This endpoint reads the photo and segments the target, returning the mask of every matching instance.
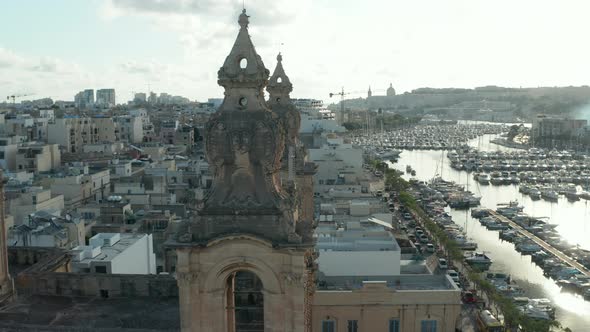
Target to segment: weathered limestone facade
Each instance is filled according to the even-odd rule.
[[[197,216],[181,226],[175,240],[169,244],[177,250],[176,272],[178,280],[182,331],[218,331],[238,332],[240,324],[252,324],[248,331],[280,332],[311,331],[311,296],[313,292],[313,219],[302,219],[299,212],[301,206],[294,184],[295,164],[291,168],[293,175],[289,186],[283,185],[280,174],[285,145],[295,148],[297,131],[299,124],[295,108],[290,106],[288,95],[292,88],[281,66],[274,74],[285,75],[277,82],[276,75],[271,78],[274,104],[264,100],[263,90],[269,80],[269,73],[253,45],[248,32],[249,19],[244,9],[239,18],[240,30],[232,49],[218,73],[218,83],[225,88],[225,98],[217,113],[211,117],[206,126],[205,139],[207,156],[214,175],[212,188]],[[244,280],[261,286],[260,290],[243,286]],[[239,274],[251,276],[251,280],[239,279]],[[249,309],[256,311],[256,315],[250,315]]]
[[[6,227],[4,217],[5,219],[4,194],[4,180],[2,171],[0,169],[0,305],[5,300],[12,297],[14,293],[14,285],[9,273],[8,266],[7,239]]]
[[[272,243],[259,238],[245,235],[237,235],[218,239],[210,242],[206,248],[196,248],[178,249],[177,254],[177,274],[178,278],[182,331],[234,331],[231,320],[231,313],[226,309],[228,288],[226,282],[232,273],[245,270],[255,273],[261,280],[264,287],[262,292],[264,297],[264,332],[293,331],[304,331],[304,304],[306,291],[304,287],[307,270],[304,249],[282,248],[273,247]]]

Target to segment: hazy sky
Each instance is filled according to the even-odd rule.
[[[272,71],[279,50],[283,52],[285,69],[294,85],[293,96],[319,98],[329,102],[328,93],[344,87],[347,91],[362,92],[350,96],[364,96],[368,86],[372,86],[375,94],[383,94],[390,82],[401,92],[420,87],[471,87],[492,84],[506,86],[546,86],[590,84],[589,1],[497,0],[399,0],[245,0],[250,20],[250,34],[266,66]],[[242,0],[20,0],[3,2],[0,24],[0,98],[16,93],[35,93],[34,98],[49,96],[55,99],[73,100],[73,94],[85,88],[116,88],[119,103],[130,99],[132,92],[162,91],[203,101],[210,97],[221,97],[223,92],[216,82],[217,72],[230,50],[239,27],[236,21],[242,7]]]

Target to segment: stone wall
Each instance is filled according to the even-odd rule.
[[[146,297],[157,298],[178,296],[178,286],[175,278],[169,275],[106,274],[86,273],[70,273],[70,257],[66,251],[54,248],[13,247],[8,250],[10,268],[16,276],[15,283],[18,293],[29,295],[73,296],[110,298],[131,297]]]
[[[175,278],[169,275],[148,275],[112,274],[68,273],[46,272],[48,273],[34,274],[21,273],[17,277],[17,289],[24,294],[33,295],[72,296],[113,298],[126,297],[149,297],[153,298],[168,297],[178,297],[178,287]]]

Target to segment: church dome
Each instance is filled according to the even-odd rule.
[[[388,96],[395,96],[396,94],[395,90],[390,82],[390,87],[387,89],[386,94]]]

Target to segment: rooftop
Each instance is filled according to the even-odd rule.
[[[100,233],[90,238],[90,246],[79,246],[73,249],[74,259],[78,264],[88,264],[93,261],[109,261],[115,258],[119,254],[147,235],[143,234],[113,233]]]
[[[0,308],[0,330],[5,331],[77,331],[81,332],[92,331],[124,331],[128,329],[132,331],[180,331],[180,322],[178,298],[164,298],[156,301],[151,300],[127,298],[115,299],[108,299],[73,297],[41,296],[27,296],[19,293],[18,299],[5,307]]]
[[[385,282],[387,287],[394,290],[447,290],[458,290],[456,284],[446,275],[435,275],[425,274],[413,275],[383,276],[325,276],[321,274],[318,277],[317,290],[332,290],[336,291],[351,290],[357,290],[363,288],[363,284],[371,281],[375,282],[380,281]]]

